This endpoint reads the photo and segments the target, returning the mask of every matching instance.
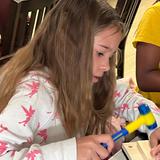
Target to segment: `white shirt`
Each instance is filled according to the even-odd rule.
[[[0,116],[0,160],[54,160],[77,160],[77,154],[76,141],[75,137],[68,139],[64,129],[59,118],[59,116],[56,110],[56,90],[49,84],[48,80],[41,75],[41,73],[31,71],[21,82],[17,87],[15,95],[12,97],[7,106]],[[126,119],[130,121],[134,120],[138,117],[139,113],[137,106],[141,103],[146,102],[150,107],[158,122],[160,122],[159,110],[157,108],[151,101],[145,99],[131,89],[129,81],[118,81],[117,86],[115,93],[115,102],[116,108],[115,112]],[[145,126],[141,126],[141,130],[150,134],[150,133]]]

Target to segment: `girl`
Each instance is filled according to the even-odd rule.
[[[33,160],[37,160],[41,159],[48,160],[59,159],[72,160],[93,159],[95,160],[104,159],[109,156],[113,148],[113,142],[109,134],[113,128],[110,120],[112,115],[114,103],[113,98],[115,87],[115,53],[117,50],[124,31],[122,23],[115,11],[104,1],[88,0],[59,0],[52,10],[48,14],[32,40],[24,47],[18,50],[15,55],[0,71],[0,107],[1,111],[0,120],[0,159]],[[120,85],[119,90],[116,90],[115,101],[115,106],[119,109],[129,99],[136,98],[132,103],[137,104],[143,101],[143,98],[134,97],[126,94],[131,92],[127,85]],[[134,120],[138,115],[138,109],[133,107],[131,102],[129,107],[119,113],[130,120]],[[107,149],[102,147],[101,142],[109,144]],[[127,110],[136,113],[129,117]],[[119,100],[127,95],[126,101],[123,98],[123,103]],[[149,102],[153,108],[155,108],[154,104]],[[118,91],[123,91],[120,95]]]

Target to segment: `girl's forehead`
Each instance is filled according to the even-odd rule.
[[[96,43],[99,42],[97,43],[105,42],[103,43],[107,42],[110,43],[108,42],[115,43],[121,41],[122,33],[115,28],[109,28],[111,29],[106,29],[100,32],[95,35],[95,39],[94,37]]]
[[[115,27],[109,27],[111,28],[107,28],[100,32],[96,34],[94,44],[96,46],[106,46],[102,48],[106,48],[114,50],[112,51],[116,50],[117,50],[117,49],[122,37],[122,34],[120,30],[118,31],[119,30]]]
[[[107,37],[113,36],[117,33],[121,33],[120,29],[116,26],[109,26],[111,27],[107,27],[100,31],[96,33],[95,37],[99,36],[104,37],[108,36]]]

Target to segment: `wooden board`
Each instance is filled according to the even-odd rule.
[[[153,159],[155,158],[151,157],[150,152],[151,148],[150,147],[149,141],[147,140],[143,140],[141,141],[134,142],[124,143],[122,144],[122,148],[125,153],[127,156],[129,160],[155,160]]]

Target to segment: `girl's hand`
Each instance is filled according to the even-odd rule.
[[[114,146],[114,143],[110,135],[104,134],[102,135],[93,135],[77,138],[77,150],[78,160],[99,160],[107,158],[111,152]],[[107,143],[108,147],[106,150],[100,143]]]
[[[151,154],[155,159],[156,160],[160,160],[160,145],[158,145],[152,148],[150,154],[151,152]]]
[[[160,160],[160,144],[158,144],[160,140],[160,128],[157,129],[151,134],[150,139],[150,143],[152,148],[151,151],[151,155],[157,159],[155,160]]]

